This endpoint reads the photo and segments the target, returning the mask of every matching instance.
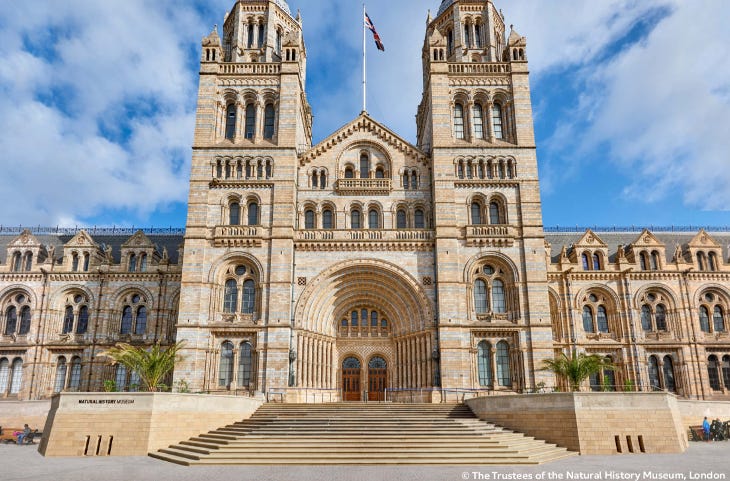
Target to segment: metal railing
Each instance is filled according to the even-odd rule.
[[[75,235],[82,230],[93,236],[98,235],[133,235],[140,230],[147,235],[158,235],[181,236],[185,234],[185,227],[169,227],[165,228],[145,227],[118,227],[114,226],[110,227],[67,227],[21,226],[4,226],[0,225],[0,235],[5,234],[20,234],[27,229],[30,233],[36,235]]]
[[[725,233],[730,232],[730,226],[657,226],[650,225],[644,226],[577,226],[566,227],[558,226],[544,227],[544,233],[571,233],[581,234],[590,229],[595,232],[612,233],[641,233],[645,229],[655,233],[696,233],[703,229],[709,232],[716,232]]]

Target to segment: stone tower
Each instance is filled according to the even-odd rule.
[[[305,93],[306,54],[300,16],[293,17],[285,0],[237,0],[225,18],[222,39],[216,28],[202,43],[199,92],[193,151],[178,337],[187,341],[182,361],[175,369],[175,382],[184,381],[193,389],[215,389],[220,385],[219,378],[226,375],[228,363],[233,374],[233,362],[245,362],[235,379],[224,378],[225,389],[234,389],[240,385],[263,392],[269,384],[286,387],[289,363],[292,299],[293,251],[298,153],[310,147],[312,117]],[[246,355],[233,357],[233,351]]]
[[[429,15],[423,51],[424,91],[417,117],[418,146],[431,156],[433,169],[433,204],[436,235],[435,255],[438,268],[438,316],[443,384],[447,387],[469,387],[482,386],[532,388],[539,382],[553,383],[545,373],[539,371],[542,359],[553,356],[550,314],[547,289],[546,260],[525,40],[513,30],[508,35],[502,15],[490,0],[443,0],[435,18]],[[506,355],[514,372],[507,374],[500,365]]]

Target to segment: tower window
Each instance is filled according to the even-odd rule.
[[[416,209],[415,214],[414,227],[417,229],[421,229],[425,228],[424,212],[420,209]]]
[[[469,24],[465,24],[464,27],[465,40],[465,44],[467,48],[471,47],[471,34],[470,29],[471,25]]]
[[[406,214],[405,210],[401,209],[397,211],[397,228],[400,229],[405,229],[407,226],[407,221]]]
[[[256,107],[251,103],[246,106],[246,115],[245,138],[248,139],[253,139],[255,134],[256,122],[255,115],[256,117]]]
[[[240,224],[240,204],[236,202],[230,204],[229,211],[229,225],[235,226]]]
[[[248,49],[253,48],[254,34],[254,29],[253,31],[254,26],[253,23],[249,23],[248,26],[247,45]]]
[[[227,106],[226,115],[226,123],[225,138],[229,140],[234,140],[235,136],[236,126],[236,122],[237,110],[235,104],[232,103]]]
[[[354,229],[360,229],[361,227],[361,218],[360,211],[354,209],[351,213],[351,228]]]
[[[473,118],[474,124],[475,138],[480,139],[484,139],[483,120],[483,110],[481,105],[475,104],[473,108]]]
[[[250,202],[248,206],[248,225],[250,226],[259,225],[259,208],[258,203],[254,202]]]
[[[477,202],[473,202],[471,205],[471,225],[481,225],[482,223],[481,208],[481,204]]]
[[[314,229],[315,227],[315,212],[310,209],[305,211],[305,229]]]
[[[369,212],[369,228],[372,229],[376,229],[380,228],[379,215],[378,211],[372,208]]]
[[[264,46],[264,37],[265,39],[264,25],[259,23],[258,28],[258,47],[260,48]]]
[[[264,138],[269,140],[273,139],[275,130],[275,110],[273,104],[268,104],[265,109]]]
[[[332,210],[328,209],[325,209],[322,214],[322,218],[323,228],[326,229],[333,229],[333,214]]]
[[[368,178],[369,176],[369,159],[367,154],[363,153],[360,157],[360,178]]]
[[[502,109],[501,104],[495,103],[492,108],[492,113],[494,136],[497,139],[504,139],[503,130],[502,113]]]
[[[474,28],[475,28],[475,38],[476,48],[482,48],[481,31],[481,25],[477,23]]]
[[[464,115],[463,106],[458,103],[454,105],[454,135],[456,139],[464,139]]]

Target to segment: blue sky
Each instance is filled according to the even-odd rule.
[[[723,0],[551,0],[497,0],[496,5],[520,34],[527,36],[545,225],[730,225],[730,31],[725,24],[730,15],[730,3]],[[91,225],[180,226],[185,224],[187,185],[196,96],[200,39],[221,21],[234,0],[36,0],[0,10],[0,211],[0,225]],[[315,115],[315,143],[357,115],[360,110],[360,3],[340,0],[289,1],[292,12],[301,9],[308,52],[308,96]],[[370,0],[367,8],[386,46],[385,54],[369,46],[369,113],[408,139],[415,141],[415,114],[422,90],[421,53],[427,10],[437,11],[439,0]]]

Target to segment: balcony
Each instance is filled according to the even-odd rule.
[[[389,250],[396,250],[429,249],[433,247],[434,234],[433,230],[363,230],[303,230],[296,233],[295,241],[298,249],[307,250],[381,250],[385,248]]]
[[[515,227],[508,225],[471,225],[466,227],[466,241],[469,246],[494,247],[510,247],[514,244],[514,240],[516,236],[516,231]]]
[[[268,75],[280,74],[280,64],[270,63],[224,63],[219,66],[219,73],[226,75],[249,75],[253,74]]]
[[[511,72],[510,64],[506,63],[449,63],[448,67],[450,74],[507,74]]]
[[[217,247],[256,247],[261,246],[263,230],[261,226],[215,226],[213,234],[213,244]]]
[[[391,179],[338,179],[336,186],[336,190],[339,194],[344,195],[389,195],[392,189],[392,183]]]

